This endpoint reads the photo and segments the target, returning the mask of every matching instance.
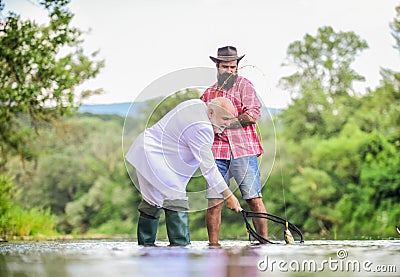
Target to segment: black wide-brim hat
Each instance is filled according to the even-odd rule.
[[[226,46],[218,49],[217,56],[218,57],[214,57],[210,56],[210,58],[214,63],[227,62],[233,61],[237,60],[238,62],[246,55],[238,56],[237,54],[237,50],[235,47],[231,46]]]

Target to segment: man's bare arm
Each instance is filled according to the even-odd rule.
[[[227,128],[232,129],[243,128],[251,125],[256,123],[256,121],[249,115],[245,113],[242,114],[237,117],[238,118],[233,119],[229,127]]]

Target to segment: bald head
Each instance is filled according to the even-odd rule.
[[[218,109],[222,109],[227,112],[231,114],[233,118],[233,116],[235,111],[235,108],[233,104],[230,99],[223,97],[218,97],[216,98],[215,98],[208,103],[208,108],[215,109],[220,108]]]
[[[227,98],[221,97],[217,97],[208,103],[208,116],[212,124],[215,133],[222,133],[226,127],[230,126],[230,122],[234,119],[235,108],[232,102]]]

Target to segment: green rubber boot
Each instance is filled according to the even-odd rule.
[[[168,238],[169,238],[170,246],[184,246],[190,244],[190,239],[188,221],[188,216],[187,212],[176,211],[165,209],[165,215],[166,223]]]
[[[150,246],[154,246],[159,222],[159,218],[155,218],[147,215],[143,213],[141,213],[138,221],[137,232],[138,244],[141,245]]]

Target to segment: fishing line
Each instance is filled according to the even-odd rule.
[[[277,149],[278,147],[279,162],[281,178],[282,193],[283,197],[284,207],[284,211],[286,222],[287,220],[287,210],[286,206],[285,191],[283,176],[282,163],[281,158],[281,154],[280,147],[278,144]]]
[[[259,71],[262,75],[262,76],[266,78],[267,76],[258,66],[252,65],[248,64],[250,65],[245,65],[239,68],[237,69],[240,70],[238,69],[242,69],[246,67],[251,67]]]
[[[278,143],[277,132],[274,120],[270,113],[274,130],[274,135],[276,147],[275,145],[275,153],[276,155],[276,150],[278,150],[279,162],[280,171],[281,179],[281,183],[283,199],[284,207],[284,211],[286,222],[286,228],[288,228],[287,211],[285,195],[285,190],[283,177],[283,173],[281,155],[280,146]],[[257,70],[261,73],[262,77],[266,78],[267,76],[262,70],[262,69],[254,65],[245,65],[237,69],[242,69],[246,67],[250,67]]]
[[[262,77],[266,78],[267,75],[258,67],[254,65],[243,65],[245,66],[238,67],[235,72],[230,73],[226,80],[216,89],[220,90],[226,85],[230,78],[234,75],[238,75],[239,70],[240,70],[247,67],[251,67],[258,70],[262,75]],[[220,70],[219,68],[216,70]]]
[[[278,150],[279,162],[280,171],[281,179],[281,183],[283,199],[284,207],[284,212],[286,221],[285,225],[287,231],[288,229],[288,225],[289,225],[287,217],[287,211],[285,194],[285,190],[283,176],[282,162],[281,155],[280,146],[278,143],[278,141],[276,129],[274,120],[272,120],[272,122],[274,129],[275,137],[276,149]],[[252,65],[247,65],[240,68],[242,68],[249,66],[257,70],[261,73],[263,77],[266,77],[266,75],[259,67]]]
[[[267,108],[268,113],[269,113],[274,131],[275,147],[275,157],[273,160],[271,171],[276,160],[276,154],[278,154],[279,160],[279,168],[281,179],[282,196],[283,200],[284,210],[284,219],[279,217],[272,214],[255,212],[241,210],[243,215],[249,235],[249,240],[251,236],[257,240],[261,243],[275,243],[270,240],[258,234],[252,227],[252,226],[248,220],[248,218],[263,218],[275,222],[284,226],[284,235],[286,243],[293,243],[294,241],[291,231],[295,233],[300,240],[300,244],[304,242],[303,236],[300,230],[293,224],[288,221],[287,208],[286,200],[284,179],[283,174],[282,157],[280,145],[278,144],[277,131],[275,124],[274,118],[270,112]],[[229,75],[219,88],[222,89],[227,83],[229,79],[233,76],[237,74],[244,68],[249,67],[258,71],[262,76],[264,80],[267,76],[260,68],[254,65],[243,65],[245,66],[238,67],[236,71],[229,74]],[[259,137],[262,139],[262,136]]]
[[[278,148],[279,162],[281,178],[282,193],[283,197],[284,207],[284,213],[286,222],[285,223],[286,230],[287,232],[289,228],[288,223],[287,211],[285,195],[285,190],[283,177],[282,162],[282,158],[280,149],[280,145],[278,145],[277,148]]]

